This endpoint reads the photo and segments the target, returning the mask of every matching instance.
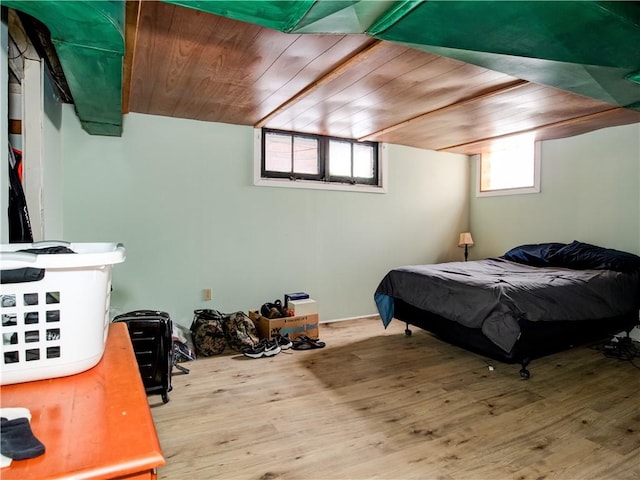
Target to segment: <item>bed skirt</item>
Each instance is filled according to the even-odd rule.
[[[488,357],[508,363],[527,363],[532,359],[537,358],[574,347],[599,341],[622,331],[631,331],[638,322],[638,310],[623,315],[605,319],[541,322],[519,321],[521,333],[511,352],[506,352],[489,340],[479,328],[471,328],[411,305],[399,299],[394,299],[394,318],[432,333],[449,343]]]

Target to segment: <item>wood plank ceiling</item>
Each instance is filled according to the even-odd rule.
[[[363,35],[290,34],[162,2],[128,2],[123,110],[148,114],[296,131],[387,142],[427,149],[467,154],[479,153],[494,140],[517,133],[536,132],[536,139],[560,138],[588,132],[602,127],[640,122],[640,112],[622,108],[562,90],[537,84],[484,68]]]

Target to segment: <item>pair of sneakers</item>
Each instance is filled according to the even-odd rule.
[[[253,358],[270,357],[276,355],[282,351],[290,348],[294,345],[287,334],[285,335],[274,335],[272,339],[261,339],[258,344],[252,348],[244,350],[243,354],[248,357]]]

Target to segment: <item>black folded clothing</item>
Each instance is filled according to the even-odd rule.
[[[0,418],[0,453],[5,456],[15,460],[19,460],[37,457],[45,452],[45,446],[33,435],[28,418],[24,417],[9,420],[6,418]]]

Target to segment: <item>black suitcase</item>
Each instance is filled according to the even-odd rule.
[[[168,393],[172,389],[171,380],[173,361],[172,321],[166,312],[149,310],[138,310],[116,316],[112,322],[126,322],[144,386],[147,394],[160,394],[164,403],[169,402]]]

